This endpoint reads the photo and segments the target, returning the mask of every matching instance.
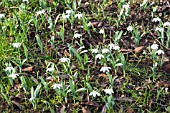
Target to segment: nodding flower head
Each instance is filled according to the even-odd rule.
[[[103,67],[99,70],[102,72],[110,72],[108,71],[112,68],[110,67]]]
[[[152,44],[151,47],[152,50],[157,50],[158,48],[158,44]]]

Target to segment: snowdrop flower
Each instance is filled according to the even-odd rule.
[[[157,67],[158,65],[157,61],[156,63],[153,64],[153,67]]]
[[[158,44],[152,44],[151,47],[152,50],[157,50],[158,48]]]
[[[46,72],[53,72],[54,71],[54,67],[50,67],[52,68],[47,68]]]
[[[29,1],[27,0],[22,0],[22,2],[26,2],[29,3]]]
[[[169,87],[165,88],[165,92],[169,94],[169,92],[168,88]]]
[[[89,50],[84,50],[79,53],[81,54],[89,52],[87,51]]]
[[[121,9],[120,14],[121,16],[123,14],[124,10],[125,9]]]
[[[82,18],[82,14],[76,14],[75,17],[79,19]]]
[[[142,4],[140,4],[140,7],[144,6],[147,2],[149,0],[144,0]]]
[[[109,51],[109,49],[104,48],[103,50],[102,48],[102,53],[108,53]]]
[[[90,96],[97,97],[95,96],[100,96],[100,92],[99,94],[98,92],[93,90],[89,95]]]
[[[100,70],[100,72],[110,72],[108,71],[112,68],[110,67],[102,67]]]
[[[164,51],[162,50],[158,50],[156,53],[159,55],[164,54]]]
[[[16,70],[12,67],[6,67],[5,71],[9,71],[10,72]]]
[[[170,22],[166,22],[165,21],[164,26],[170,26]]]
[[[63,14],[62,17],[65,21],[67,19],[71,16],[69,15],[67,15]]]
[[[123,8],[127,10],[128,9],[130,8],[129,4],[125,4],[127,5],[123,5]]]
[[[85,48],[86,47],[82,46],[78,48],[77,51],[79,51]]]
[[[92,53],[98,53],[99,50],[97,49],[91,49]]]
[[[12,46],[16,48],[19,48],[21,45],[21,43],[13,43]]]
[[[100,29],[99,33],[102,34],[104,34],[104,29]]]
[[[72,12],[72,10],[66,10],[66,14],[70,15]]]
[[[116,45],[112,43],[108,45],[110,50],[114,48],[115,46]]]
[[[120,50],[120,47],[116,45],[113,49],[116,50]]]
[[[61,87],[61,84],[58,84],[54,83],[51,87],[54,89],[59,88],[57,89],[61,89],[62,85]]]
[[[156,27],[156,29],[154,30],[161,32],[164,30],[164,29],[160,27]]]
[[[107,94],[112,95],[110,94],[114,93],[112,89],[104,89],[104,92]]]
[[[155,4],[155,2],[151,2],[150,5],[151,6]]]
[[[127,31],[132,31],[133,29],[133,27],[132,26],[128,26],[127,29]]]
[[[158,22],[162,20],[158,17],[154,18],[153,18],[152,22]]]
[[[37,16],[42,14],[46,12],[45,11],[43,8],[43,10],[36,12]]]
[[[95,58],[98,59],[104,58],[105,57],[101,54],[97,54]]]
[[[79,38],[83,35],[77,33],[75,35],[74,33],[74,38]]]
[[[92,23],[90,21],[87,25],[90,27]]]
[[[60,58],[60,62],[65,63],[63,62],[68,62],[69,60],[69,58]]]
[[[16,74],[10,74],[9,77],[11,77],[13,79],[18,78],[16,77],[20,75]]]
[[[125,15],[128,15],[128,11],[130,8],[129,4],[125,5],[123,5],[123,9],[125,9],[126,10]],[[121,13],[122,13],[122,12],[121,11]]]
[[[0,14],[0,19],[6,16],[5,15],[5,14]]]
[[[56,69],[54,69],[54,64],[52,64],[50,68],[47,68],[46,72],[52,72]],[[49,67],[50,63],[49,63],[47,67]]]
[[[124,64],[120,63],[118,63],[114,66],[119,67],[117,66],[122,66]]]

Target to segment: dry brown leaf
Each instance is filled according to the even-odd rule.
[[[170,83],[163,81],[158,81],[157,83],[157,87],[170,87]]]
[[[60,109],[60,113],[65,113],[66,106],[65,108],[64,104],[63,107]]]
[[[133,52],[133,50],[131,49],[121,49],[120,52],[122,52],[124,54],[128,54]]]
[[[19,105],[21,104],[15,101],[11,101],[12,104],[17,106],[22,112],[23,110],[23,109],[21,105]]]
[[[21,93],[19,93],[14,97],[19,99],[22,100],[23,96],[23,94]]]
[[[134,49],[135,53],[139,53],[146,48],[144,47],[146,46],[141,46],[137,47]]]
[[[23,71],[29,71],[29,72],[33,70],[33,66],[28,67],[21,70]]]
[[[169,76],[170,72],[170,63],[168,62],[166,63],[164,63],[162,68],[164,72],[165,71]]]
[[[135,111],[131,108],[128,108],[127,111],[127,113],[133,113]]]
[[[82,107],[82,113],[90,113],[92,112],[88,109],[84,107]]]
[[[99,22],[94,21],[96,22],[91,22],[91,24],[92,26],[96,26]]]
[[[87,101],[89,102],[81,102],[80,105],[88,105],[96,107],[99,107],[98,103],[91,101]]]
[[[53,0],[47,0],[47,2],[52,3],[53,3]]]
[[[56,82],[56,80],[51,76],[50,76],[45,79],[49,82]]]
[[[64,55],[68,57],[70,57],[70,55],[66,49],[64,51]]]
[[[117,97],[119,98],[115,98],[115,100],[120,101],[124,101],[133,102],[133,100],[127,97]]]
[[[103,74],[96,75],[100,78],[101,77],[107,80],[109,80],[108,76],[106,74],[102,73]]]
[[[106,113],[106,105],[104,105],[102,109],[102,113]]]

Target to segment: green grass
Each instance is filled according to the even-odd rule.
[[[86,2],[83,0],[49,0],[45,1],[31,0],[27,1],[17,0],[10,1],[2,0],[0,3],[0,53],[0,101],[0,112],[49,112],[53,113],[58,112],[71,112],[75,113],[82,112],[97,113],[102,111],[102,113],[121,113],[144,112],[153,113],[162,112],[170,112],[169,107],[169,68],[170,61],[168,55],[168,51],[170,51],[170,26],[164,26],[164,22],[170,22],[170,17],[168,11],[157,12],[152,9],[158,6],[163,7],[156,1],[152,6],[150,1],[141,7],[142,1],[133,1],[117,0],[114,2],[111,0],[96,1],[90,0]],[[153,22],[157,16],[162,20],[158,22]],[[160,28],[164,31],[156,31],[156,28]],[[162,50],[164,54],[160,53],[160,56],[158,50]],[[80,13],[80,18],[75,16]],[[128,29],[130,25],[132,30]]]

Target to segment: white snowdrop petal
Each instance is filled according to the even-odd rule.
[[[68,15],[63,14],[62,17],[65,21],[67,19],[71,16],[67,14]]]
[[[132,31],[133,29],[133,27],[132,26],[128,26],[127,29],[127,31]]]
[[[166,22],[165,21],[164,26],[170,26],[170,22]]]
[[[100,92],[99,94],[98,92],[93,90],[89,95],[90,96],[97,97],[95,96],[100,96]]]
[[[115,45],[115,44],[112,43],[108,45],[110,50],[113,49],[114,49]]]
[[[157,26],[155,30],[161,32],[163,32],[164,28],[158,27]]]
[[[72,12],[72,10],[66,10],[66,14],[70,15]]]
[[[61,87],[61,84],[58,84],[54,83],[51,87],[54,89],[58,89],[56,88],[61,89],[62,85]]]
[[[99,33],[102,34],[104,34],[104,29],[100,29]]]
[[[27,0],[22,0],[22,2],[26,2],[29,3],[29,1]]]
[[[154,18],[153,18],[152,22],[158,22],[162,20],[158,17]]]
[[[82,18],[82,14],[76,14],[75,17],[79,19]]]
[[[112,95],[110,94],[114,93],[112,89],[104,89],[104,92],[107,94]]]
[[[97,54],[95,58],[98,59],[104,58],[105,57],[101,54]]]
[[[118,63],[114,66],[118,67],[119,66],[123,66],[123,64],[122,63]]]
[[[100,70],[100,72],[110,72],[108,71],[112,68],[110,67],[102,67]]]
[[[14,68],[12,67],[8,67],[4,70],[7,71],[11,71],[9,72],[14,71]]]
[[[79,38],[83,35],[77,33],[75,35],[74,33],[74,38]]]
[[[60,58],[60,62],[65,63],[63,62],[68,62],[69,60],[69,58]]]
[[[158,48],[158,44],[152,44],[151,47],[152,50],[157,50]]]
[[[105,48],[103,50],[102,48],[102,53],[108,53],[109,51],[109,49]]]
[[[5,14],[0,14],[0,19],[6,16],[5,15]]]
[[[116,50],[120,50],[120,47],[118,46],[116,46],[112,49]]]
[[[159,55],[164,54],[164,51],[162,50],[158,50],[156,53]]]
[[[16,74],[10,74],[9,77],[11,77],[13,79],[18,78],[16,77],[20,75]]]
[[[45,13],[45,12],[44,8],[43,10],[36,12],[37,16]]]
[[[47,68],[46,72],[53,72],[54,70],[54,68],[52,66],[51,68]]]
[[[21,43],[13,43],[12,46],[16,48],[19,48],[21,45]]]
[[[98,53],[99,50],[97,49],[91,49],[91,52],[94,53]]]

